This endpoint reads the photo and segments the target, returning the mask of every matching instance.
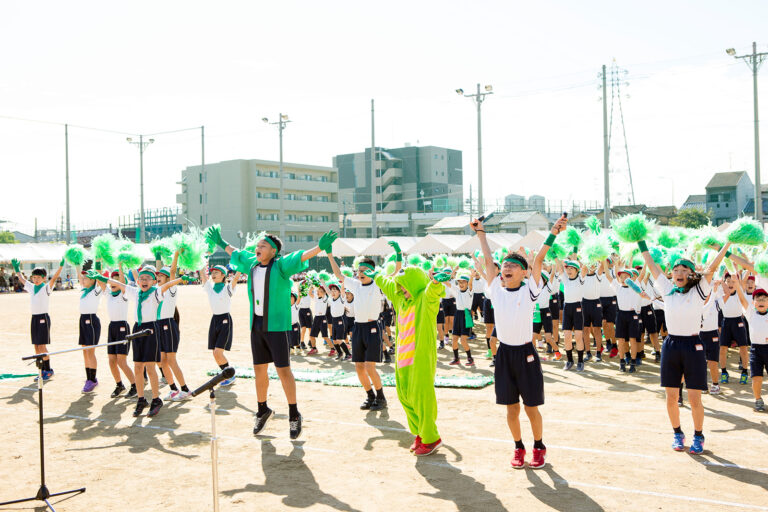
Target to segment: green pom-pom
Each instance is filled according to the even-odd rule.
[[[390,275],[394,273],[396,268],[396,262],[392,261],[388,261],[385,265],[384,269],[385,275]]]
[[[460,259],[459,257],[458,267],[461,269],[470,269],[472,266],[472,262],[469,258],[465,257],[461,257]]]
[[[641,213],[623,216],[612,223],[614,231],[620,240],[627,243],[635,243],[641,240],[647,240],[652,232],[654,224]]]
[[[341,273],[346,277],[354,278],[354,270],[350,267],[344,266],[340,268]]]
[[[327,283],[331,280],[332,277],[330,273],[326,271],[321,271],[317,273],[317,275],[318,279]]]
[[[385,260],[385,262],[395,262],[397,257],[397,254],[393,252],[394,253],[389,254]]]
[[[588,264],[593,265],[601,262],[610,256],[610,245],[609,245],[606,237],[591,236],[584,241],[580,249],[579,254],[580,259],[585,260]]]
[[[663,268],[666,262],[664,252],[660,248],[656,247],[650,247],[649,252],[653,261],[659,266]]]
[[[246,233],[246,239],[245,243],[243,247],[244,250],[250,252],[255,252],[258,241],[258,236],[254,233]],[[214,251],[208,251],[212,253]],[[215,252],[215,245],[214,250]]]
[[[768,277],[768,252],[763,252],[755,259],[754,266],[755,272],[764,277]]]
[[[680,258],[682,258],[686,255],[681,250],[675,249],[677,250],[671,250],[667,255],[667,268],[672,269]]]
[[[656,240],[657,244],[663,247],[668,248],[673,248],[677,246],[679,241],[678,236],[669,229],[666,228],[659,231]]]
[[[354,270],[357,270],[360,264],[365,257],[361,255],[357,256],[356,256],[353,261],[352,266]]]
[[[171,265],[173,258],[174,250],[171,244],[171,239],[167,238],[161,238],[163,239],[158,239],[150,243],[149,248],[153,256],[159,254],[161,260],[164,265]]]
[[[179,269],[187,271],[195,271],[201,269],[207,263],[206,254],[208,250],[208,245],[204,236],[200,230],[193,228],[187,233],[184,232],[176,233],[171,237],[171,245],[174,251],[183,250],[179,255],[177,264]]]
[[[611,234],[608,234],[608,239],[612,249],[614,252],[618,252],[620,249],[620,244],[618,240]]]
[[[743,217],[735,221],[730,227],[727,234],[727,238],[731,243],[755,246],[762,244],[765,240],[765,235],[762,228],[758,222],[750,218]]]
[[[590,216],[585,220],[585,224],[590,231],[595,235],[599,235],[601,231],[602,227],[600,220],[595,216]]]
[[[116,260],[117,239],[110,233],[106,233],[96,237],[93,239],[91,248],[94,259],[102,261],[107,267],[114,267]]]
[[[632,262],[635,258],[640,252],[638,247],[634,244],[630,245],[626,245],[621,247],[620,256],[625,262]]]
[[[479,249],[474,251],[474,257],[479,259],[483,257],[483,255],[482,253]]]
[[[498,261],[502,261],[504,258],[509,252],[508,248],[504,247],[502,247],[494,251],[493,255],[494,259]]]
[[[444,254],[439,254],[434,257],[434,266],[436,267],[443,268],[447,266],[447,256]]]
[[[121,243],[120,251],[117,257],[117,262],[128,269],[136,268],[142,265],[145,259],[139,254],[138,249],[133,243],[123,240]]]
[[[422,265],[425,260],[425,258],[419,254],[412,254],[408,256],[407,261],[408,265],[417,266],[418,266]]]
[[[73,244],[68,246],[65,252],[64,257],[67,263],[73,266],[77,267],[82,266],[84,262],[90,258],[88,253],[81,244]]]
[[[722,247],[725,242],[724,238],[721,233],[711,226],[707,226],[699,229],[697,232],[697,237],[694,243],[694,247],[698,250],[705,249],[709,249],[713,246]]]
[[[576,251],[582,242],[582,237],[581,232],[577,229],[573,227],[568,227],[565,231],[558,236],[558,238],[562,237],[561,239],[561,243],[568,248],[572,248],[572,252]]]
[[[567,249],[560,244],[556,242],[554,242],[547,252],[545,256],[545,260],[549,261],[553,261],[556,259],[563,260],[567,255]]]
[[[446,259],[446,265],[451,268],[455,268],[458,266],[459,262],[459,257],[449,256]]]
[[[427,272],[433,268],[433,264],[431,260],[425,258],[421,264],[421,268]]]
[[[681,229],[677,231],[678,242],[680,245],[684,245],[690,242],[693,237],[693,233],[687,229]]]

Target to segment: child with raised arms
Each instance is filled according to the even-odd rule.
[[[161,359],[161,371],[169,385],[170,390],[165,399],[171,401],[190,399],[190,391],[185,382],[184,376],[177,361],[177,355],[180,339],[180,333],[178,321],[178,311],[176,306],[178,287],[173,285],[164,295],[158,314],[157,327],[160,341]],[[171,280],[176,278],[177,265],[180,252],[177,250],[174,254],[171,266],[161,268],[157,273],[158,286],[162,286]]]
[[[99,343],[101,331],[101,325],[97,314],[100,301],[106,287],[105,277],[99,273],[100,263],[96,262],[96,271],[90,270],[93,261],[86,261],[80,276],[81,294],[79,305],[80,316],[79,323],[79,339],[78,344],[82,346],[93,346]],[[86,376],[86,380],[81,393],[92,393],[98,385],[97,374],[97,362],[95,349],[83,349],[83,354]]]
[[[107,310],[110,321],[108,328],[107,343],[124,340],[131,332],[128,322],[129,301],[124,291],[115,282],[108,282],[109,291],[106,295]],[[125,398],[134,398],[137,394],[136,385],[134,375],[127,363],[127,357],[131,344],[125,343],[123,344],[111,345],[107,347],[109,368],[116,383],[116,386],[110,397],[115,398],[127,391]],[[126,281],[120,270],[111,271],[110,278],[115,281],[125,283]],[[121,379],[121,369],[130,384],[130,388],[126,388]]]
[[[212,313],[208,334],[208,350],[212,351],[214,360],[221,370],[228,367],[229,363],[224,353],[231,350],[234,329],[231,314],[231,302],[241,274],[236,272],[233,279],[228,283],[227,278],[228,272],[227,268],[221,265],[216,265],[210,271],[210,277],[206,268],[200,273],[203,286],[203,291],[207,294]],[[235,383],[236,375],[221,382],[221,386],[226,387]]]

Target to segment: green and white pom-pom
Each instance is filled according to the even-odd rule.
[[[692,230],[686,229],[679,229],[676,234],[678,238],[678,244],[683,245],[688,244],[695,236]]]
[[[616,237],[609,233],[608,235],[608,239],[611,247],[614,253],[615,251],[617,254],[620,249],[620,243],[616,238]]]
[[[666,267],[670,270],[673,269],[678,260],[685,257],[685,253],[679,249],[673,249],[668,252],[667,257],[667,263]]]
[[[386,263],[384,267],[384,271],[385,275],[390,275],[394,273],[396,269],[396,262],[392,261],[386,262]]]
[[[759,254],[755,260],[754,265],[755,272],[761,276],[768,277],[768,252],[764,252]]]
[[[602,229],[601,221],[594,215],[589,217],[585,220],[585,224],[588,229],[595,235],[599,235]]]
[[[170,238],[161,238],[150,243],[149,248],[153,256],[159,253],[161,261],[165,265],[171,265],[173,258],[174,250],[172,246],[172,242]]]
[[[482,251],[478,249],[474,251],[474,257],[478,259],[482,259],[484,257]]]
[[[251,233],[246,233],[246,239],[245,243],[243,247],[244,250],[250,252],[255,252],[257,244],[260,238],[257,234]],[[215,246],[212,252],[215,251]]]
[[[509,253],[509,249],[506,247],[502,247],[498,249],[493,253],[494,260],[499,261],[503,261],[504,257]]]
[[[634,291],[639,294],[640,294],[644,291],[630,278],[629,278],[625,280],[625,284]]]
[[[426,271],[428,272],[429,271],[433,268],[433,264],[431,260],[424,258],[423,262],[421,264],[421,268]]]
[[[663,269],[665,268],[666,261],[664,252],[658,247],[649,247],[649,252],[653,261],[660,267]]]
[[[563,233],[559,234],[557,238],[559,242],[573,253],[578,249],[582,242],[582,237],[581,232],[577,229],[573,227],[568,227]]]
[[[397,257],[397,255],[395,252],[391,252],[385,259],[385,262],[395,262]]]
[[[656,239],[656,243],[660,246],[667,248],[673,248],[677,246],[679,241],[677,234],[672,232],[669,228],[662,228],[658,233]]]
[[[354,278],[354,271],[351,267],[343,266],[340,269],[341,273],[346,277]]]
[[[352,263],[352,267],[356,272],[358,268],[363,259],[365,259],[365,256],[359,255],[354,258]]]
[[[611,250],[606,237],[596,236],[590,236],[585,239],[580,248],[579,253],[579,258],[588,264],[593,265],[601,262],[610,256]]]
[[[717,229],[712,226],[705,226],[696,231],[696,237],[694,241],[694,246],[697,250],[706,249],[710,249],[714,246],[721,247],[725,244],[725,240],[721,233]]]
[[[201,269],[207,262],[206,255],[208,251],[208,244],[202,232],[196,228],[192,228],[189,233],[180,232],[174,234],[171,238],[171,246],[174,251],[181,251],[178,260],[178,268],[187,271],[195,271]]]
[[[635,243],[639,241],[648,239],[653,231],[654,223],[641,213],[637,213],[624,216],[612,222],[613,229],[619,239],[626,243]]]
[[[332,277],[330,273],[326,271],[320,271],[317,274],[317,278],[321,281],[325,281],[327,284],[331,279]]]
[[[643,256],[638,252],[634,257],[632,261],[632,266],[633,268],[637,267],[644,266],[645,262]]]
[[[447,255],[443,254],[439,254],[435,256],[433,260],[434,266],[439,268],[443,268],[447,266]]]
[[[446,259],[446,265],[451,268],[455,268],[458,266],[459,262],[459,258],[454,256],[448,256]]]
[[[460,269],[464,269],[464,270],[472,268],[473,264],[471,260],[469,258],[465,257],[460,257],[459,259],[458,266]]]
[[[621,246],[620,255],[621,259],[630,264],[635,258],[639,253],[639,248],[634,244],[628,245],[630,244],[626,244]]]
[[[762,244],[765,240],[765,235],[762,228],[758,222],[750,218],[743,217],[735,221],[728,230],[727,234],[727,238],[731,243],[755,246]]]
[[[567,249],[557,242],[554,242],[547,252],[545,256],[545,260],[550,262],[556,259],[563,260],[568,254]]]
[[[64,254],[64,258],[66,262],[73,266],[78,267],[82,266],[84,262],[91,258],[89,254],[82,245],[78,244],[73,244],[68,246]]]
[[[108,267],[114,267],[116,262],[117,241],[111,233],[106,233],[96,237],[92,240],[91,251],[95,260],[100,260]]]
[[[407,257],[407,261],[408,265],[415,266],[421,266],[424,262],[426,260],[422,255],[418,254],[412,254]]]
[[[138,248],[135,244],[122,242],[120,251],[117,256],[117,262],[127,269],[133,269],[143,265],[144,259],[139,252]]]

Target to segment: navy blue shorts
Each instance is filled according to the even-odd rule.
[[[520,346],[513,346],[502,343],[499,344],[496,356],[496,362],[494,370],[496,403],[502,405],[511,405],[519,403],[521,398],[525,406],[532,407],[544,405],[544,379],[539,357],[533,344],[529,342]]]
[[[715,362],[719,362],[719,354],[720,350],[719,337],[719,330],[713,330],[711,331],[704,331],[700,332],[699,337],[704,345],[706,358],[707,361]]]
[[[131,343],[133,352],[133,362],[161,362],[160,350],[156,322],[143,322],[140,327],[138,323],[134,323],[133,330],[134,333],[147,329],[151,331],[150,335],[134,339]]]
[[[328,331],[327,327],[328,325],[326,316],[315,316],[312,325],[310,333],[310,337],[316,338],[319,334],[326,339],[328,336]]]
[[[600,300],[602,306],[603,314],[603,319],[605,322],[615,324],[618,311],[617,299],[614,295],[610,297],[601,297]]]
[[[660,371],[661,381],[661,386],[667,388],[678,388],[683,378],[688,389],[707,391],[707,368],[705,347],[699,336],[676,336],[670,335],[665,339],[662,347]]]
[[[346,336],[346,327],[344,323],[344,316],[338,317],[332,317],[332,324],[331,322],[332,330],[332,340],[345,340]]]
[[[549,309],[540,309],[540,322],[533,322],[533,334],[539,334],[543,330],[545,334],[553,334],[553,322],[552,315]]]
[[[495,311],[492,305],[492,301],[488,298],[485,298],[483,306],[483,315],[484,323],[489,324],[495,324]]]
[[[300,327],[305,328],[311,328],[312,326],[313,318],[312,313],[310,308],[300,308],[298,314],[299,312],[299,319]]]
[[[380,315],[380,319],[382,322],[384,326],[390,326],[392,325],[393,315],[393,311],[390,309],[384,309]]]
[[[158,330],[158,334],[160,342],[160,351],[166,353],[177,353],[180,339],[179,328],[177,322],[172,318],[167,319],[161,319],[157,321]]]
[[[33,345],[43,345],[50,344],[50,327],[51,323],[49,315],[47,314],[42,314],[32,315],[31,320],[31,341]]]
[[[601,301],[598,299],[582,299],[583,320],[584,318],[583,327],[602,327],[603,314]]]
[[[354,317],[345,316],[344,318],[346,330],[346,334],[347,336],[351,335],[354,329],[355,322]]]
[[[224,314],[213,315],[209,324],[208,341],[208,350],[221,349],[230,351],[233,338],[233,325],[231,316],[228,312]]]
[[[292,329],[289,335],[291,347],[298,347],[300,344],[300,330],[301,328],[299,323],[292,324]]]
[[[251,331],[251,345],[253,361],[253,365],[274,363],[275,368],[290,367],[290,335],[291,331],[278,331],[270,332],[262,330],[263,324],[263,316],[254,315]]]
[[[657,332],[661,333],[662,331],[666,332],[667,329],[665,315],[665,310],[661,309],[654,309],[654,312],[656,323]]]
[[[750,351],[749,359],[750,367],[750,375],[752,378],[759,377],[763,377],[764,371],[768,371],[768,345],[764,344],[752,344]]]
[[[652,306],[648,305],[641,308],[641,313],[640,317],[641,321],[640,330],[640,336],[642,337],[643,333],[647,332],[648,334],[658,333],[658,329],[656,323],[656,318]]]
[[[638,315],[634,310],[627,311],[619,310],[618,313],[615,325],[615,337],[618,339],[628,340],[633,339],[637,340],[639,337],[640,328]]]
[[[721,346],[730,347],[732,341],[735,341],[738,347],[747,346],[747,337],[745,323],[743,317],[729,318],[725,317],[723,320],[721,327],[720,344]]]
[[[478,310],[482,310],[484,305],[485,299],[485,295],[481,293],[475,293],[472,300],[471,311],[474,312]]]
[[[445,313],[441,302],[436,319],[436,323],[439,324],[444,324],[445,322]]]
[[[559,301],[558,294],[553,294],[550,298],[549,308],[554,318],[559,318],[560,309],[560,305]]]
[[[453,330],[453,336],[469,336],[471,333],[471,327],[467,327],[466,318],[467,313],[465,312],[468,310],[457,310],[454,315]]]
[[[381,362],[382,354],[382,347],[381,328],[377,321],[361,323],[355,323],[355,327],[352,336],[352,358],[353,362]]]
[[[564,331],[579,331],[583,330],[584,320],[581,302],[575,302],[573,303],[565,303],[563,310],[563,316],[562,327]]]
[[[456,302],[455,298],[445,298],[441,300],[446,317],[446,318],[455,316],[456,311]]]
[[[111,321],[108,326],[108,334],[107,343],[112,342],[125,340],[126,336],[130,334],[130,327],[127,321]],[[129,353],[130,345],[128,342],[123,344],[112,345],[107,347],[107,353],[117,355],[126,355]]]
[[[81,314],[79,322],[79,345],[90,346],[98,344],[100,337],[101,327],[99,317],[95,314]]]

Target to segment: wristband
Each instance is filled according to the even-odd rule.
[[[557,236],[551,233],[550,233],[546,240],[545,239],[544,245],[551,247],[554,244],[556,237]]]
[[[726,250],[725,255],[726,258],[730,258],[730,257],[732,254],[730,250]]]
[[[403,260],[402,254],[401,252],[397,252],[396,254],[395,261],[398,262],[402,262]]]
[[[641,252],[648,252],[649,250],[647,244],[644,240],[641,240],[637,242],[638,244],[638,246]]]

